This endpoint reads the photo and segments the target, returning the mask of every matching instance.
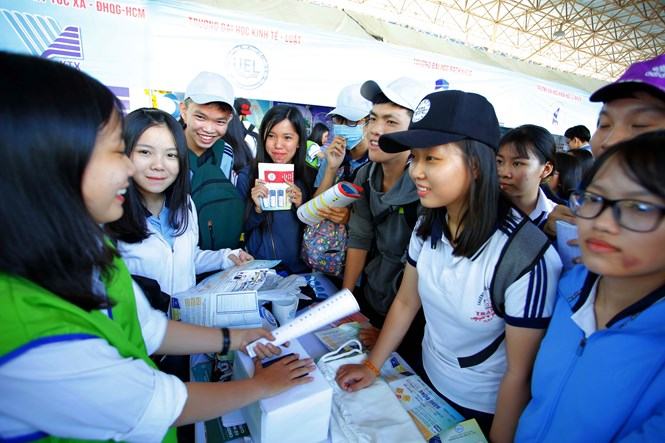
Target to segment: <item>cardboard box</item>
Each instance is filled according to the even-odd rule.
[[[254,443],[309,443],[327,440],[332,404],[332,388],[317,367],[308,375],[314,378],[312,382],[294,387],[278,395],[260,400],[242,409],[242,414],[246,421],[253,439]],[[234,364],[234,379],[244,379],[252,376],[254,371],[254,365],[251,358],[241,352],[237,352]],[[296,339],[291,341],[289,348],[283,348],[283,353],[298,353],[302,359],[310,356]]]

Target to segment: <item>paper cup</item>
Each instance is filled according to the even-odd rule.
[[[581,251],[579,246],[571,246],[567,244],[570,239],[578,239],[577,226],[562,220],[557,220],[556,222],[557,242],[556,243],[558,252],[562,261],[564,270],[567,270],[574,266],[573,259],[581,256]]]
[[[295,318],[298,304],[298,297],[287,297],[282,299],[272,301],[272,312],[275,317],[281,326],[285,325]]]

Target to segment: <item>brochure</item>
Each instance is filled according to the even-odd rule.
[[[261,209],[265,211],[290,210],[292,203],[288,197],[287,192],[288,186],[287,181],[293,183],[294,181],[294,164],[263,163],[258,163],[258,179],[264,181],[269,193],[268,198],[261,198]]]
[[[348,182],[340,182],[330,188],[321,194],[302,205],[298,209],[297,213],[298,217],[302,222],[313,226],[320,222],[324,218],[318,215],[318,210],[322,208],[338,207],[345,207],[361,197],[363,190],[361,186]]]

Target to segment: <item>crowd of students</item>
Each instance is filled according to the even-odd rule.
[[[385,83],[370,80],[343,88],[330,115],[334,137],[324,125],[308,136],[306,120],[296,106],[274,105],[259,123],[254,151],[247,143],[247,125],[238,116],[251,114],[249,103],[237,101],[231,85],[218,73],[200,72],[187,87],[179,122],[164,111],[142,108],[123,116],[121,104],[105,86],[83,73],[52,61],[0,52],[2,115],[0,122],[0,162],[6,165],[0,184],[5,197],[0,207],[0,335],[0,440],[76,440],[175,441],[173,427],[210,418],[310,380],[313,361],[293,355],[263,369],[257,360],[254,378],[222,383],[189,383],[160,371],[148,355],[220,352],[241,349],[257,337],[273,337],[264,329],[215,329],[172,321],[143,295],[149,281],[167,295],[191,288],[199,275],[258,258],[282,260],[282,269],[292,274],[310,271],[301,255],[304,226],[297,217],[296,208],[342,180],[355,182],[365,194],[350,207],[321,211],[326,222],[341,226],[348,237],[343,270],[332,281],[353,291],[370,322],[360,333],[370,352],[364,364],[343,366],[336,375],[340,388],[354,392],[371,384],[392,351],[402,352],[425,380],[466,418],[475,418],[492,442],[659,441],[665,433],[665,321],[665,178],[665,55],[631,65],[618,80],[593,93],[590,100],[604,103],[587,152],[588,135],[578,128],[565,134],[572,153],[557,153],[552,133],[528,123],[501,134],[494,108],[484,96],[460,91],[433,91],[405,76]],[[261,202],[269,194],[258,174],[258,163],[293,163],[295,175],[286,192],[292,210],[263,212]],[[558,219],[577,225],[582,264],[562,273],[562,263],[552,242]],[[260,358],[277,354],[280,350],[270,344],[256,347]]]

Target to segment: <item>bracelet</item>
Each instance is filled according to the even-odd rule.
[[[380,375],[380,370],[368,359],[365,360],[361,363],[366,367],[377,377],[381,376]]]
[[[223,342],[220,354],[224,355],[228,353],[230,346],[230,333],[228,328],[224,327],[223,328],[219,328],[222,334],[222,338]]]

